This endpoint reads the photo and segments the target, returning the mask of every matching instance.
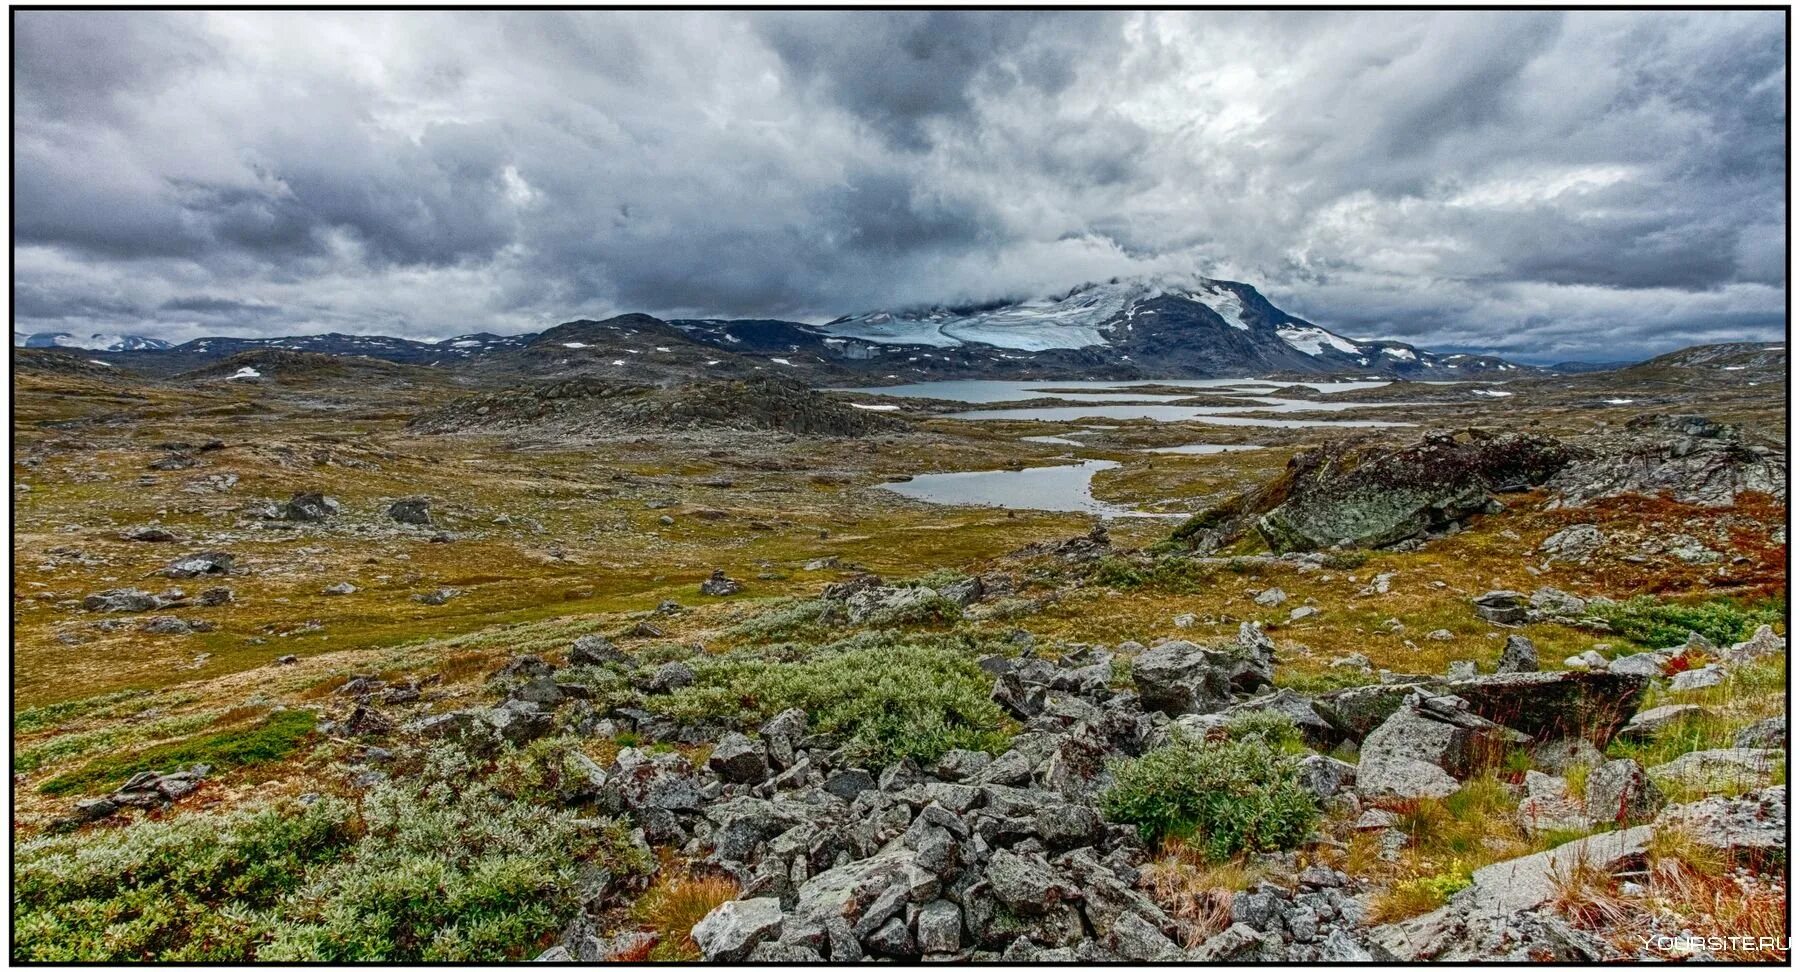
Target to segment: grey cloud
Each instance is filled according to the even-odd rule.
[[[334,329],[433,336],[473,330],[521,330],[618,310],[823,319],[880,306],[975,301],[1044,292],[1119,274],[1192,270],[1253,282],[1283,308],[1348,332],[1529,356],[1603,356],[1721,337],[1775,338],[1785,325],[1785,36],[1779,12],[1153,12],[190,12],[22,11],[15,16],[15,328],[131,330],[164,337]]]

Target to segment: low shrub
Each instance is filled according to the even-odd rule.
[[[989,697],[993,680],[980,670],[969,653],[949,647],[872,637],[846,640],[844,650],[823,650],[807,660],[775,663],[753,656],[726,656],[694,662],[695,684],[671,694],[646,699],[647,708],[685,721],[762,719],[794,706],[808,711],[811,730],[841,736],[857,756],[880,766],[908,757],[930,762],[954,747],[998,751],[1006,745],[1004,712]]]
[[[1222,861],[1242,851],[1270,851],[1294,848],[1309,834],[1320,813],[1314,799],[1297,780],[1297,761],[1274,748],[1261,735],[1251,734],[1236,740],[1213,742],[1182,735],[1138,758],[1114,766],[1115,781],[1101,796],[1101,812],[1112,822],[1136,826],[1145,842],[1155,843],[1169,836],[1184,839],[1198,847],[1209,860]]]
[[[289,709],[272,713],[253,729],[234,727],[150,747],[135,753],[98,757],[76,770],[52,778],[39,787],[42,792],[52,794],[90,792],[115,785],[142,771],[169,772],[204,763],[218,770],[278,761],[292,754],[312,732],[317,718],[311,710]]]
[[[524,957],[577,908],[581,869],[598,864],[620,874],[641,872],[649,861],[631,845],[622,824],[532,799],[548,771],[526,765],[560,755],[548,747],[509,755],[493,767],[445,745],[354,801],[330,796],[219,813],[181,815],[169,820],[23,841],[16,850],[14,958],[40,962],[490,962]]]
[[[871,612],[862,624],[869,628],[885,628],[949,624],[953,624],[962,617],[962,606],[955,601],[935,593],[919,600],[878,608]]]
[[[1617,632],[1633,641],[1651,648],[1676,648],[1684,644],[1692,633],[1698,633],[1720,647],[1748,639],[1760,624],[1782,624],[1785,606],[1778,601],[1746,606],[1729,599],[1717,599],[1692,603],[1668,602],[1647,595],[1623,601],[1591,605],[1590,612],[1606,621]]]

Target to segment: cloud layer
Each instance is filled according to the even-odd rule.
[[[159,337],[347,331],[433,337],[478,330],[517,331],[618,311],[821,320],[870,308],[1038,294],[1113,275],[1190,271],[1254,283],[1283,308],[1350,334],[1547,359],[1636,357],[1699,341],[1778,338],[1785,328],[1785,40],[1780,12],[519,12],[20,12],[15,16],[15,330],[131,331]]]

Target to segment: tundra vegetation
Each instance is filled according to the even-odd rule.
[[[739,390],[673,403],[619,431],[480,427],[482,389],[424,367],[396,366],[384,385],[325,370],[260,383],[15,369],[13,722],[14,958],[39,962],[163,961],[850,960],[860,956],[1102,960],[1643,959],[1649,933],[1785,934],[1785,779],[1786,496],[1748,488],[1705,499],[1622,489],[1606,458],[1658,440],[1766,465],[1786,440],[1781,410],[1750,390],[1670,381],[1628,408],[1608,375],[1521,379],[1503,415],[1453,390],[1369,390],[1373,415],[1430,424],[1372,431],[1117,423],[1086,436],[1080,456],[1118,461],[1093,484],[1102,500],[1171,516],[1096,521],[1082,514],[927,505],[876,488],[894,477],[1048,463],[1069,449],[1020,439],[1075,428],[946,419],[928,402],[865,423],[835,400],[738,408]],[[1568,466],[1464,492],[1481,465],[1457,466],[1458,501],[1375,545],[1312,543],[1331,518],[1296,506],[1257,529],[1273,503],[1367,494],[1351,477],[1416,462],[1424,435],[1478,426],[1457,449],[1516,434],[1554,439]],[[1488,867],[1504,861],[1542,877],[1499,912]],[[1144,452],[1200,438],[1265,448],[1192,457]],[[1627,425],[1638,415],[1701,412],[1728,428]],[[800,431],[735,428],[738,414],[805,417]],[[230,554],[229,566],[182,577],[170,564],[209,551]],[[316,519],[290,508],[314,492],[336,504]],[[1381,408],[1424,395],[1443,399],[1433,410]],[[426,413],[457,419],[451,432],[420,427]]]

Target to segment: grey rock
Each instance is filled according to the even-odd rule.
[[[1540,666],[1539,657],[1534,643],[1528,638],[1522,635],[1508,635],[1497,668],[1497,673],[1503,674],[1537,672]]]
[[[1619,734],[1620,739],[1649,738],[1666,729],[1689,724],[1710,717],[1711,711],[1696,704],[1668,704],[1641,711],[1633,716]]]
[[[1718,790],[1764,786],[1768,784],[1776,767],[1785,762],[1785,751],[1778,749],[1733,748],[1690,752],[1648,770],[1648,776],[1662,786],[1678,789]]]
[[[1528,606],[1526,595],[1516,591],[1498,590],[1488,592],[1473,599],[1473,605],[1477,616],[1493,624],[1510,625],[1522,624],[1527,620]]]
[[[654,672],[647,683],[646,690],[653,694],[664,694],[693,685],[696,676],[692,669],[682,662],[672,661],[659,666]]]
[[[1595,821],[1585,814],[1583,803],[1560,795],[1539,795],[1527,797],[1519,803],[1517,814],[1520,825],[1527,833],[1560,832],[1585,832],[1593,827]]]
[[[430,511],[431,501],[429,497],[415,496],[398,499],[387,507],[386,514],[390,520],[401,523],[428,526],[433,523]]]
[[[1669,681],[1669,690],[1673,692],[1685,692],[1714,687],[1724,683],[1727,677],[1726,671],[1720,665],[1707,665],[1700,668],[1685,670],[1674,675]]]
[[[1666,665],[1673,656],[1674,652],[1656,651],[1646,651],[1613,659],[1607,666],[1607,671],[1612,673],[1652,678],[1662,676]]]
[[[726,576],[722,569],[715,569],[707,579],[701,582],[699,588],[700,594],[714,596],[727,596],[741,592],[743,588],[740,583]]]
[[[631,659],[604,636],[596,633],[577,637],[569,650],[568,661],[569,665],[596,665],[610,663],[628,663]]]
[[[1635,760],[1617,758],[1591,770],[1586,780],[1585,813],[1598,822],[1626,825],[1644,822],[1656,816],[1666,802],[1666,797]]]
[[[1636,711],[1648,681],[1641,677],[1605,672],[1567,671],[1500,674],[1450,684],[1449,691],[1469,702],[1472,712],[1538,739],[1584,737],[1604,746]]]
[[[1272,587],[1259,592],[1254,598],[1254,602],[1260,606],[1270,608],[1277,607],[1287,600],[1288,596],[1284,591],[1277,587]]]
[[[927,954],[953,954],[961,947],[962,915],[957,905],[950,901],[939,899],[927,903],[921,908],[914,924],[914,934],[920,950]]]
[[[1008,850],[998,850],[989,859],[986,875],[996,897],[1012,911],[1022,914],[1044,914],[1056,905],[1079,900],[1082,896],[1079,890],[1061,878],[1043,862]]]
[[[326,595],[341,596],[352,594],[356,592],[357,588],[352,584],[346,581],[342,581],[328,586],[322,589],[321,593]]]
[[[1193,963],[1234,963],[1279,961],[1283,952],[1281,936],[1273,932],[1260,932],[1246,923],[1239,922],[1210,937],[1199,945],[1188,950],[1186,959]]]
[[[1157,927],[1136,914],[1127,912],[1113,922],[1107,941],[1110,948],[1120,958],[1129,962],[1149,963],[1180,962],[1186,958],[1186,954]]]
[[[740,733],[730,732],[721,737],[708,757],[707,765],[725,781],[735,783],[756,783],[766,779],[770,771],[763,747]]]
[[[1704,846],[1724,851],[1740,862],[1760,864],[1773,857],[1786,858],[1787,788],[1781,785],[1751,792],[1739,798],[1714,796],[1692,803],[1669,807],[1657,821],[1657,827],[1680,829]]]
[[[1446,797],[1460,788],[1459,778],[1473,771],[1479,762],[1496,756],[1506,745],[1521,742],[1518,734],[1470,713],[1457,711],[1442,701],[1416,695],[1363,741],[1357,772],[1357,794],[1366,798],[1393,798]]]
[[[1297,777],[1302,786],[1322,803],[1341,792],[1354,787],[1357,779],[1357,769],[1355,765],[1322,755],[1308,755],[1300,759],[1297,769]]]
[[[1785,716],[1776,716],[1760,721],[1742,729],[1734,736],[1734,746],[1741,748],[1785,749],[1788,739]]]
[[[762,897],[722,903],[693,927],[691,935],[707,960],[715,962],[742,962],[759,943],[779,936],[783,918],[779,898]]]
[[[279,515],[282,519],[298,522],[320,522],[338,514],[341,510],[341,506],[336,499],[316,492],[297,493],[285,504],[279,508]]]
[[[1579,524],[1559,530],[1543,541],[1537,549],[1552,561],[1567,561],[1577,563],[1587,563],[1606,541],[1604,535],[1594,524]]]
[[[1731,664],[1739,664],[1758,658],[1776,654],[1783,654],[1786,650],[1786,639],[1774,634],[1770,625],[1760,625],[1748,641],[1733,644],[1723,654],[1726,661]]]

